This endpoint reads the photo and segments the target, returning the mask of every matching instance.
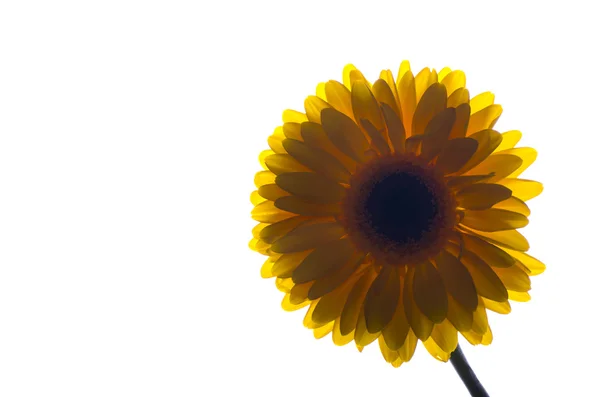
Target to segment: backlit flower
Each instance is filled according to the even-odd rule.
[[[411,359],[419,339],[435,358],[446,361],[457,346],[459,333],[472,344],[490,344],[492,337],[486,312],[510,313],[510,301],[529,301],[530,276],[540,274],[546,266],[526,253],[529,242],[516,230],[527,225],[530,211],[525,202],[542,192],[542,184],[518,177],[537,158],[534,148],[515,147],[522,134],[515,130],[500,133],[492,129],[503,111],[489,91],[470,98],[463,72],[446,68],[438,72],[425,68],[414,77],[407,62],[403,62],[395,79],[389,70],[382,71],[378,80],[371,84],[352,64],[344,68],[343,83],[332,81],[318,85],[316,95],[306,98],[304,113],[288,110],[283,113],[283,123],[268,139],[269,148],[258,157],[263,169],[256,174],[252,216],[259,223],[253,230],[252,249],[268,256],[261,271],[263,277],[276,277],[276,287],[285,293],[282,305],[287,311],[309,306],[303,323],[319,338],[331,333],[334,343],[341,345],[354,341],[359,349],[377,340],[385,359],[396,367]]]

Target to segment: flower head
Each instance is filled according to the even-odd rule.
[[[527,240],[516,230],[527,225],[530,212],[525,202],[542,192],[542,184],[518,177],[537,158],[534,148],[515,147],[522,134],[515,130],[500,133],[492,129],[503,111],[489,91],[470,98],[464,72],[447,68],[437,71],[425,68],[414,77],[406,60],[395,78],[389,70],[382,71],[378,80],[371,84],[352,64],[344,68],[343,83],[331,81],[317,85],[317,95],[306,98],[305,113],[285,110],[282,123],[268,139],[269,148],[258,156],[263,168],[255,177],[256,190],[251,195],[253,219],[259,222],[254,229],[250,247],[268,257],[261,270],[262,277],[275,277],[277,287],[286,294],[281,305],[288,311],[309,306],[303,323],[319,338],[331,333],[334,343],[341,345],[354,341],[359,349],[377,340],[384,358],[396,367],[411,359],[419,339],[433,356],[446,362],[458,344],[458,332],[472,344],[490,344],[492,337],[486,310],[504,314],[511,312],[510,301],[529,301],[530,277],[544,271],[544,264],[525,253],[529,248]]]

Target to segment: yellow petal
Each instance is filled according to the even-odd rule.
[[[415,267],[413,286],[413,292],[414,300],[421,312],[427,316],[433,323],[441,323],[446,317],[448,304],[445,286],[441,276],[437,269],[429,262],[425,262]]]
[[[432,332],[432,338],[441,349],[445,352],[449,354],[453,352],[457,348],[458,344],[458,335],[457,331],[452,324],[448,320],[444,320],[441,324],[436,324]]]
[[[494,232],[515,229],[525,227],[528,223],[528,218],[518,213],[504,210],[491,208],[486,210],[474,211],[466,210],[460,222],[461,224],[473,229],[489,232]]]
[[[288,196],[279,198],[274,202],[274,206],[279,209],[288,213],[292,216],[295,214],[307,216],[335,216],[341,214],[341,209],[339,204],[326,204],[311,202],[305,200],[297,196]],[[291,216],[288,216],[278,220],[286,219]],[[275,221],[271,221],[270,223],[277,222]]]
[[[368,345],[377,339],[381,334],[381,332],[372,333],[367,330],[366,321],[364,313],[364,306],[363,309],[360,311],[355,332],[355,342],[360,351],[362,351],[361,348]]]
[[[284,173],[293,172],[303,172],[310,171],[308,168],[300,163],[288,154],[274,154],[265,158],[265,163],[268,169],[272,172],[277,175]]]
[[[269,200],[274,201],[282,197],[290,196],[290,193],[282,189],[275,184],[264,185],[259,187],[258,192],[262,197]]]
[[[311,224],[304,224],[297,227],[284,236],[274,242],[271,247],[271,250],[276,253],[290,253],[304,251],[319,246],[320,244],[339,239],[346,234],[344,227],[335,222],[327,222]]]
[[[481,183],[468,186],[458,191],[456,195],[458,205],[469,210],[483,210],[491,208],[494,205],[510,198],[512,193],[509,189],[501,185],[484,183]]]
[[[379,105],[373,94],[366,83],[361,81],[358,81],[353,84],[351,92],[351,99],[354,118],[357,121],[365,119],[375,126],[376,130],[383,130],[384,124]]]
[[[437,168],[446,175],[454,173],[461,169],[472,157],[477,152],[477,141],[470,138],[458,138],[448,141],[448,142],[439,155],[436,164]]]
[[[266,199],[260,195],[258,191],[256,190],[252,192],[250,196],[250,202],[255,206],[265,201]]]
[[[282,145],[282,142],[285,137],[283,133],[283,128],[281,127],[277,127],[279,128],[275,131],[276,133],[268,137],[267,141],[269,146],[274,153],[285,153],[285,150]]]
[[[372,123],[365,119],[361,119],[361,124],[363,128],[367,133],[371,139],[371,144],[377,151],[381,155],[386,155],[390,153],[390,149],[387,143],[385,138],[380,131],[378,131]]]
[[[301,124],[301,132],[305,143],[310,147],[322,150],[333,156],[348,170],[352,172],[356,169],[356,162],[338,149],[329,139],[322,126],[319,124],[309,122]]]
[[[360,270],[356,269],[361,269],[363,264],[364,254],[356,252],[353,253],[349,260],[338,269],[316,280],[308,294],[309,299],[316,299],[321,297],[337,288],[341,285],[350,280],[354,280],[362,274]]]
[[[274,242],[278,239],[284,236],[297,227],[309,219],[305,217],[296,216],[282,221],[281,222],[269,224],[260,231],[259,236],[261,239],[270,244]]]
[[[468,103],[463,103],[465,104],[461,104],[455,108],[456,118],[455,116],[455,121],[449,136],[449,139],[460,138],[464,138],[468,127],[470,116],[470,107]]]
[[[346,283],[343,287],[339,288],[324,296],[320,299],[312,315],[313,321],[318,324],[326,324],[333,321],[340,316],[354,284],[350,283]]]
[[[290,302],[295,305],[300,304],[308,300],[307,294],[313,282],[308,282],[306,283],[301,283],[295,284],[292,288],[290,292]],[[315,324],[310,328],[315,328],[318,326]],[[315,309],[311,308],[311,312]]]
[[[288,109],[283,111],[282,120],[285,123],[290,122],[297,123],[301,123],[309,120],[308,119],[307,116],[303,113],[293,110]]]
[[[442,82],[445,77],[453,70],[448,67],[443,67],[438,73],[438,82]]]
[[[470,102],[473,114],[493,104],[495,97],[493,93],[489,92],[483,92],[473,97]]]
[[[293,139],[299,141],[303,141],[303,139],[301,133],[301,123],[298,123],[288,122],[283,124],[283,132],[286,138],[291,139]],[[281,142],[285,149],[285,144],[284,146],[283,143],[286,141],[284,140]]]
[[[392,350],[387,346],[383,336],[380,336],[378,339],[380,350],[386,362],[390,363],[395,361],[399,359],[398,353],[394,350]]]
[[[473,168],[464,174],[467,175],[483,175],[491,173],[495,173],[493,177],[489,179],[489,182],[496,182],[505,178],[520,167],[523,163],[523,160],[518,156],[507,154],[494,154],[489,157]]]
[[[489,129],[475,133],[468,137],[477,141],[477,150],[470,160],[461,168],[458,174],[464,173],[472,169],[487,159],[501,142],[502,139],[501,134],[493,130]]]
[[[394,96],[396,105],[395,107],[391,107],[396,110],[400,117],[402,116],[399,95],[396,83],[393,74],[390,70],[382,70],[380,73],[380,79],[384,80],[387,84]],[[377,93],[375,93],[376,89],[374,84],[373,89],[377,99]]]
[[[508,294],[506,288],[500,279],[490,267],[478,257],[469,252],[464,252],[461,261],[467,268],[472,277],[479,295],[486,298],[499,302],[505,302],[508,298]]]
[[[272,270],[274,263],[274,261],[269,258],[263,264],[260,271],[260,274],[262,278],[269,278],[274,277]]]
[[[485,305],[486,309],[493,311],[499,314],[507,314],[511,312],[511,307],[509,302],[508,301],[504,302],[497,302],[486,298],[482,298],[483,301]]]
[[[470,96],[469,91],[465,88],[459,88],[449,95],[447,102],[447,107],[453,107],[458,108],[460,105],[469,104]]]
[[[446,289],[451,296],[463,307],[472,312],[477,307],[478,301],[477,293],[473,279],[466,267],[454,256],[445,251],[443,251],[434,259]]]
[[[502,109],[501,105],[494,104],[480,110],[474,113],[473,102],[471,100],[471,109],[472,113],[470,118],[469,125],[466,135],[468,136],[476,132],[486,129],[492,129],[498,119],[502,113]]]
[[[525,253],[505,248],[502,249],[513,257],[520,262],[522,266],[524,266],[526,272],[530,275],[538,275],[544,272],[546,268],[545,264],[539,260]]]
[[[448,139],[456,118],[456,110],[453,108],[446,108],[434,116],[428,124],[425,129],[422,146],[421,155],[425,161],[430,161],[441,152],[445,145],[448,144]]]
[[[423,344],[426,349],[432,356],[438,360],[443,362],[447,362],[448,361],[450,357],[450,353],[445,352],[441,347],[437,345],[433,338],[429,338],[429,339],[423,342]]]
[[[450,95],[460,88],[464,88],[466,85],[466,77],[463,71],[456,70],[447,74],[441,82],[446,88],[448,95]]]
[[[311,147],[305,143],[290,139],[283,140],[283,145],[287,152],[299,162],[310,169],[328,178],[338,182],[348,183],[350,179],[350,174],[346,168],[332,155],[321,149]]]
[[[364,160],[364,153],[369,147],[369,143],[360,129],[353,120],[334,109],[327,109],[322,112],[322,126],[330,141],[343,153],[349,157],[359,162]]]
[[[484,182],[494,176],[492,174],[488,174],[486,175],[477,175],[461,176],[463,175],[455,176],[447,176],[446,179],[447,186],[455,191],[460,190],[460,189],[473,184],[481,182]]]
[[[495,232],[489,232],[477,231],[462,227],[473,234],[490,242],[496,245],[523,252],[529,250],[529,245],[526,239],[522,234],[515,230],[511,230]]]
[[[356,81],[360,81],[367,82],[363,74],[352,64],[349,64],[344,67],[343,74],[343,83],[348,89],[352,89],[352,84]]]
[[[506,177],[511,178],[516,178],[521,174],[536,160],[537,156],[537,152],[535,149],[526,147],[521,147],[514,149],[508,149],[497,153],[500,154],[504,154],[515,155],[521,158],[523,161],[520,167],[511,174]]]
[[[277,185],[286,191],[309,201],[317,203],[335,203],[340,201],[345,197],[346,189],[338,184],[334,181],[316,173],[308,172],[294,172],[282,174],[277,176],[275,181]]]
[[[363,306],[363,302],[371,284],[377,275],[376,272],[371,269],[367,272],[357,281],[348,297],[340,318],[340,334],[343,336],[349,334],[355,330],[359,317],[360,311]]]
[[[334,322],[333,321],[321,327],[317,328],[313,330],[314,337],[317,339],[320,339],[332,332],[334,326]]]
[[[525,201],[529,200],[539,195],[543,190],[543,186],[540,182],[529,180],[513,178],[507,178],[497,182],[497,183],[509,188],[512,192],[513,196]]]
[[[293,272],[292,278],[295,283],[306,283],[310,281],[316,280],[342,267],[352,256],[354,248],[348,238],[332,241],[321,245],[309,254],[306,258]]]
[[[502,133],[502,143],[496,148],[495,152],[497,152],[508,149],[514,148],[520,140],[522,136],[521,132],[517,130],[513,130]]]
[[[505,268],[513,266],[515,262],[514,258],[509,255],[504,251],[494,245],[474,236],[468,235],[462,235],[462,240],[464,244],[464,248],[479,257],[486,263],[494,267],[503,267]]]
[[[412,330],[418,338],[424,341],[429,337],[433,328],[433,322],[428,317],[423,314],[416,304],[414,299],[413,286],[415,270],[413,266],[409,266],[404,280],[404,284],[402,290],[405,313]]]
[[[344,335],[341,334],[340,325],[340,317],[338,317],[334,322],[334,327],[332,333],[332,339],[335,345],[339,346],[343,346],[349,343],[354,340],[354,333],[353,331],[348,334]]]
[[[325,83],[325,91],[328,103],[337,110],[343,113],[348,117],[353,118],[354,116],[352,111],[351,94],[348,88],[347,88],[342,84],[336,81],[332,80]]]
[[[519,213],[525,216],[529,216],[531,212],[528,206],[521,200],[515,197],[511,197],[494,205],[494,208],[502,209],[511,211]],[[512,195],[512,190],[511,193]]]
[[[274,184],[275,182],[276,175],[274,174],[270,171],[260,171],[255,174],[254,182],[255,186],[259,188],[260,187],[264,185],[270,184]]]
[[[406,317],[401,291],[398,295],[398,304],[396,305],[396,309],[392,318],[388,325],[384,328],[382,334],[388,347],[393,350],[397,350],[401,348],[405,342],[410,328]]]
[[[524,292],[508,291],[508,293],[509,299],[514,301],[521,302],[527,302],[531,300],[531,296],[528,292]]]
[[[320,98],[316,96],[308,96],[305,101],[304,104],[305,109],[308,120],[315,123],[321,123],[321,114],[324,109],[332,108],[327,102]]]
[[[404,362],[408,362],[414,354],[418,340],[416,334],[410,329],[407,337],[406,341],[402,347],[398,351],[399,359]]]
[[[531,288],[531,282],[529,277],[526,272],[517,266],[513,266],[508,268],[493,268],[494,272],[496,273],[508,290],[519,292],[528,292]]]
[[[400,109],[398,106],[397,94],[394,93],[391,87],[396,88],[393,82],[393,76],[392,78],[392,85],[390,86],[385,80],[381,79],[377,80],[373,85],[373,94],[375,98],[380,105],[386,104],[393,109],[396,114],[401,114]]]
[[[473,318],[473,310],[469,310],[459,303],[450,295],[448,298],[448,319],[455,328],[460,331],[468,331],[472,328]]]
[[[427,125],[435,115],[446,108],[446,94],[445,87],[439,83],[434,83],[426,90],[416,107],[412,124],[411,136],[424,134]]]
[[[289,278],[292,276],[293,272],[304,260],[313,250],[306,250],[308,251],[298,252],[287,254],[281,255],[275,262],[273,266],[271,271],[273,275],[282,278]]]
[[[263,150],[259,155],[259,161],[261,165],[261,167],[265,170],[267,170],[267,167],[265,161],[266,157],[271,156],[269,155],[275,154],[275,152],[271,150]]]
[[[433,69],[433,71],[428,68],[424,68],[415,76],[415,80],[416,98],[418,103],[421,98],[429,87],[433,84],[437,82],[437,75]]]
[[[291,294],[287,293],[284,297],[281,303],[282,308],[286,311],[295,311],[305,307],[309,305],[311,301],[303,301],[296,304],[292,303],[291,302]]]
[[[405,145],[406,135],[404,127],[402,121],[397,113],[390,107],[386,104],[382,104],[382,110],[388,133],[388,137],[395,153],[403,153],[405,150]]]
[[[384,266],[380,273],[372,284],[366,296],[364,306],[366,325],[368,332],[372,334],[382,331],[390,322],[396,309],[399,298],[400,288],[399,277],[396,268],[388,266]]]
[[[253,219],[259,222],[270,223],[274,223],[279,222],[294,216],[294,214],[283,210],[276,207],[273,201],[265,201],[255,206],[251,213],[252,219]]]
[[[415,112],[417,100],[416,102],[415,80],[412,73],[409,69],[402,77],[398,79],[398,89],[402,111],[402,118],[403,125],[407,128],[406,135],[408,137],[412,135],[410,128],[411,128],[413,121],[413,116]]]

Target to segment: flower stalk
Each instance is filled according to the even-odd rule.
[[[481,384],[468,363],[459,345],[450,356],[450,361],[472,397],[489,397],[489,395]]]

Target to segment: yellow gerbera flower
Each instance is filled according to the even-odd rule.
[[[434,357],[445,362],[457,347],[459,331],[471,344],[488,344],[493,340],[486,313],[487,309],[504,315],[512,310],[509,301],[529,301],[530,276],[540,274],[546,266],[524,252],[530,248],[527,241],[516,229],[527,226],[530,211],[525,202],[541,193],[542,184],[518,177],[536,158],[536,150],[526,147],[514,148],[522,134],[515,130],[500,133],[492,129],[503,111],[489,91],[470,98],[463,71],[446,68],[437,73],[426,67],[414,77],[408,62],[404,61],[395,79],[389,70],[382,71],[379,79],[372,84],[352,65],[345,67],[342,82],[332,81],[318,85],[316,95],[305,99],[305,113],[289,110],[283,112],[283,123],[268,139],[269,148],[258,156],[263,169],[256,174],[252,216],[259,223],[254,229],[250,247],[268,257],[261,270],[262,277],[276,277],[276,287],[285,293],[282,305],[287,311],[309,306],[303,323],[319,338],[331,333],[335,344],[344,345],[353,340],[359,349],[377,340],[385,360],[396,367],[411,359],[419,339]]]

